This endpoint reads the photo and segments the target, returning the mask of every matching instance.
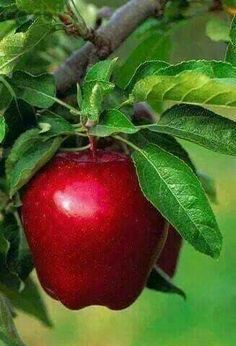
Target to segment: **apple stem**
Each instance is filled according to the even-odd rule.
[[[90,149],[92,152],[93,157],[95,157],[96,149],[97,149],[96,142],[96,138],[93,136],[89,136],[89,139]]]
[[[89,145],[83,146],[83,147],[67,148],[60,148],[60,151],[65,152],[78,152],[83,151],[87,149],[90,149],[91,147],[90,143]]]

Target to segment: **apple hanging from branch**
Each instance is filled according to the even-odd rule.
[[[163,247],[167,234],[165,227],[165,220],[159,213],[145,198],[139,186],[137,176],[131,158],[123,154],[101,150],[97,150],[94,154],[92,151],[65,153],[59,154],[44,168],[35,176],[26,188],[23,196],[22,219],[38,276],[43,288],[54,298],[61,301],[65,306],[71,309],[79,309],[92,305],[101,305],[115,310],[124,309],[134,302],[145,286],[148,277]]]

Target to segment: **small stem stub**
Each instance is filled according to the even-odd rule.
[[[92,136],[88,135],[90,136],[88,136],[90,145],[90,149],[92,153],[93,157],[95,157],[97,147],[96,142],[96,137]]]

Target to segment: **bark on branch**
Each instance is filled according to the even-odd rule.
[[[92,43],[87,43],[80,49],[73,54],[55,73],[57,85],[57,89],[59,93],[63,93],[82,78],[90,61],[94,62],[100,59],[105,59],[120,46],[125,39],[141,24],[149,17],[156,16],[161,14],[166,1],[162,0],[130,0],[128,3],[121,7],[115,12],[106,26],[99,28],[96,32],[96,42]]]

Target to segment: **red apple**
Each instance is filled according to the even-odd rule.
[[[175,275],[179,257],[183,241],[183,240],[179,233],[171,226],[170,226],[167,239],[165,245],[161,254],[157,261],[157,266],[160,268],[171,278]]]
[[[71,309],[78,309],[93,305],[103,305],[115,310],[126,308],[135,301],[145,286],[148,276],[156,261],[166,237],[164,229],[164,219],[146,199],[141,192],[133,163],[131,159],[123,154],[98,150],[94,156],[91,152],[58,154],[53,160],[34,177],[27,187],[22,197],[22,220],[40,282],[46,291],[54,298],[61,301],[65,306]]]

